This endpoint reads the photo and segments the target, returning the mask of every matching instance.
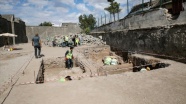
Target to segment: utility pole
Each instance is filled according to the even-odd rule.
[[[152,0],[150,0],[150,7],[152,4]]]
[[[144,0],[142,0],[142,12],[144,8]]]
[[[129,14],[129,4],[128,0],[127,1],[127,11]]]
[[[105,15],[105,26],[106,24],[106,13]]]
[[[102,24],[102,14],[101,16],[101,26]]]
[[[98,28],[99,26],[99,17],[98,19]]]
[[[162,7],[162,0],[160,0],[160,7]]]

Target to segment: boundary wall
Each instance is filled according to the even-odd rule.
[[[81,31],[80,27],[76,24],[77,25],[66,25],[61,27],[45,26],[27,26],[26,29],[26,33],[29,41],[31,41],[31,39],[36,35],[34,34],[38,33],[41,39],[46,39],[48,37],[59,36],[63,35],[62,36],[66,35],[70,35],[80,33]]]
[[[175,19],[170,19],[169,15],[167,14],[166,9],[158,9],[146,12],[147,13],[142,14],[138,14],[127,17],[119,21],[105,25],[91,31],[91,35],[96,37],[100,37],[109,45],[122,51],[132,52],[145,53],[155,54],[160,56],[164,56],[171,57],[177,60],[184,60],[185,63],[186,61],[186,3],[182,4],[184,5],[185,11],[182,11],[179,16]]]

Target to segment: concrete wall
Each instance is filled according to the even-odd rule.
[[[12,30],[11,23],[12,22],[8,21],[0,16],[0,35],[2,33],[6,33],[7,32],[12,33]],[[0,48],[2,45],[3,47],[5,42],[3,41],[5,41],[5,37],[0,37]],[[10,42],[11,42],[11,41],[10,40]]]
[[[17,35],[19,36],[15,38],[15,43],[27,43],[28,41],[28,39],[26,35],[26,26],[24,22],[18,21],[20,22],[14,22],[14,30],[16,35]]]
[[[82,32],[81,31],[80,27],[77,25],[70,25],[66,26],[59,27],[45,26],[27,26],[26,29],[26,33],[29,40],[30,42],[31,40],[34,36],[37,32],[40,36],[41,38],[42,39],[46,39],[47,36],[63,35],[70,35],[78,33]]]
[[[105,33],[97,33],[91,34],[94,36],[99,37],[97,36],[102,36],[103,40],[107,42],[106,43],[112,47],[115,47],[121,50],[125,50],[135,52],[135,51],[140,52],[144,52],[153,53],[161,55],[166,55],[176,57],[186,57],[186,25],[176,25],[170,28],[161,28],[141,29],[131,30],[125,31],[121,31]]]
[[[102,26],[99,27],[91,31],[92,32],[109,31],[113,31],[127,29],[135,29],[146,28],[163,26],[179,24],[186,24],[186,3],[182,4],[184,5],[185,11],[182,11],[177,19],[171,19],[171,14],[169,14],[167,9],[161,8],[159,8],[151,10],[146,11],[142,13],[130,15],[126,17],[125,18],[115,22]]]
[[[12,33],[17,35],[18,37],[15,38],[15,43],[24,43],[28,42],[28,40],[26,36],[25,21],[24,23],[21,19],[17,18],[14,18],[14,15],[4,15],[0,16],[0,33]],[[4,46],[6,38],[7,37],[0,37],[0,47],[3,46]],[[9,44],[13,44],[13,38],[9,38]]]

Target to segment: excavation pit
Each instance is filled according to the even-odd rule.
[[[72,69],[67,69],[65,63],[65,59],[66,58],[62,57],[43,59],[37,78],[36,82],[43,83],[46,81],[60,80],[61,78],[65,78],[69,80],[80,79],[84,78],[84,77],[105,76],[115,74],[119,74],[127,72],[131,72],[148,71],[156,69],[168,67],[170,65],[165,63],[164,63],[155,58],[149,58],[135,54],[132,54],[128,52],[116,51],[115,52],[111,51],[109,46],[102,46],[92,47],[88,47],[80,48],[76,51],[78,51],[78,55],[76,57],[73,62],[74,66]],[[105,57],[108,57],[106,56],[113,57],[118,60],[118,65],[104,65],[103,61]]]
[[[43,59],[41,65],[40,69],[37,76],[36,83],[44,83],[45,81],[58,80],[61,78],[63,78],[70,79],[72,75],[73,76],[77,76],[80,75],[84,72],[83,68],[81,69],[78,64],[77,59],[74,59],[73,64],[73,68],[71,69],[66,68],[65,59],[65,57],[56,57],[58,58],[53,58]]]
[[[144,71],[144,69],[147,71],[153,70],[155,69],[164,68],[169,66],[169,64],[161,62],[161,61],[156,58],[140,56],[141,55],[134,54],[125,50],[126,51],[123,51],[117,48],[111,48],[108,46],[99,46],[95,47],[91,47],[80,49],[82,50],[78,52],[82,53],[85,56],[86,60],[87,60],[95,66],[95,70],[93,69],[92,68],[92,72],[97,72],[97,74],[101,76],[104,75],[114,74],[118,74],[126,72],[135,72]],[[115,57],[118,61],[119,62],[118,65],[104,65],[103,58],[108,56],[111,57]]]

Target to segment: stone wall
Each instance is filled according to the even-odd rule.
[[[20,19],[19,18],[15,18],[14,15],[3,15],[1,16],[0,17],[0,34],[3,33],[12,33],[17,35],[17,37],[15,39],[15,43],[24,43],[28,42],[28,40],[26,36],[25,22],[24,22]],[[4,46],[5,42],[5,41],[7,37],[0,37],[0,47],[3,46]],[[9,38],[9,44],[13,44],[13,38]]]
[[[17,35],[19,36],[15,38],[15,43],[27,43],[28,41],[28,39],[26,35],[26,26],[24,22],[18,21],[20,22],[14,22],[14,30],[16,35]]]
[[[91,31],[92,32],[109,31],[113,31],[127,29],[135,29],[146,28],[155,27],[159,27],[178,24],[186,24],[186,3],[183,3],[183,5],[185,9],[185,11],[181,11],[181,12],[178,18],[174,19],[172,18],[171,14],[169,14],[167,9],[161,8],[152,9],[150,10],[139,13],[129,15],[122,19],[118,21],[101,26]]]
[[[186,25],[175,25],[169,28],[163,28],[165,27],[158,28],[140,29],[121,31],[112,32],[104,33],[93,33],[92,35],[97,37],[102,36],[103,40],[106,41],[107,44],[118,49],[125,51],[140,52],[151,53],[160,55],[164,55],[168,56],[184,58],[186,57]]]
[[[26,29],[26,33],[29,41],[31,41],[31,40],[37,32],[40,36],[41,38],[42,39],[46,39],[47,36],[52,37],[50,36],[61,35],[70,35],[78,33],[82,32],[81,31],[80,27],[77,25],[69,25],[67,26],[58,27],[46,26],[27,26]]]
[[[12,33],[11,23],[12,22],[8,21],[0,16],[0,35],[2,33],[6,33],[7,32]],[[5,41],[5,37],[0,37],[0,48],[2,45],[3,47],[5,42],[3,41]]]
[[[99,27],[91,32],[91,35],[98,37],[102,37],[102,39],[107,42],[106,43],[112,47],[113,47],[122,51],[127,51],[150,54],[151,55],[166,57],[171,59],[180,60],[186,63],[186,11],[186,3],[182,4],[184,5],[185,11],[181,11],[180,15],[176,18],[170,18],[171,16],[172,15],[168,14],[166,9],[159,8],[159,9],[150,10],[143,13],[131,15],[126,17],[123,19],[103,26]]]

